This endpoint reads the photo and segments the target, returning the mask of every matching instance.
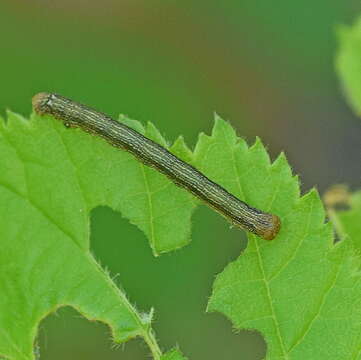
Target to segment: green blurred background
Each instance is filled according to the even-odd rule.
[[[211,132],[214,111],[231,122],[240,135],[252,142],[257,134],[268,147],[272,158],[284,149],[295,172],[301,175],[303,192],[315,186],[322,192],[327,186],[341,182],[356,187],[361,179],[360,154],[361,124],[346,105],[341,93],[334,69],[334,57],[337,47],[335,29],[338,24],[352,22],[361,11],[361,3],[355,0],[280,1],[260,0],[199,1],[153,0],[64,0],[60,1],[32,0],[0,0],[1,77],[0,115],[4,115],[7,107],[28,117],[31,110],[31,96],[40,91],[55,91],[115,116],[121,112],[144,122],[152,120],[168,139],[173,140],[179,134],[184,134],[189,145],[194,146],[199,132]],[[156,313],[155,330],[162,348],[167,349],[177,344],[189,359],[263,359],[266,349],[262,336],[254,332],[234,331],[230,323],[221,314],[206,314],[205,309],[215,275],[240,254],[245,245],[245,237],[242,232],[228,228],[224,220],[205,208],[198,209],[193,219],[193,241],[190,245],[176,252],[154,259],[143,233],[109,209],[100,207],[92,212],[92,250],[98,260],[114,274],[119,274],[116,280],[140,310],[147,311],[154,306]],[[147,359],[148,350],[139,339],[118,347],[112,346],[107,326],[88,322],[72,309],[64,308],[44,320],[40,328],[39,342],[42,360],[70,359]]]

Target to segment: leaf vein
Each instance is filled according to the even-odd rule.
[[[326,301],[327,296],[332,289],[336,282],[342,266],[342,262],[341,261],[337,268],[335,275],[323,295],[320,302],[318,307],[314,315],[310,320],[306,326],[305,329],[298,339],[295,339],[294,343],[289,347],[288,353],[289,353],[294,350],[294,348],[300,344],[310,330],[313,324],[319,316],[324,305]]]

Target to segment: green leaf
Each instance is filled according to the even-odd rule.
[[[356,21],[354,25],[350,27],[345,26],[339,27],[338,32],[339,44],[339,48],[336,59],[336,68],[339,76],[347,99],[350,105],[356,114],[360,116],[361,114],[361,18]]]
[[[33,359],[33,345],[39,321],[60,306],[71,305],[87,318],[104,322],[110,326],[113,338],[118,343],[135,336],[142,336],[149,346],[155,359],[182,359],[181,354],[175,350],[162,356],[151,328],[152,314],[141,314],[129,302],[124,294],[94,259],[89,250],[89,211],[96,206],[107,205],[120,212],[146,233],[155,254],[175,249],[186,244],[190,237],[190,217],[198,201],[156,171],[141,164],[129,154],[112,147],[103,140],[76,129],[67,129],[53,118],[32,116],[30,121],[9,112],[7,124],[0,120],[0,293],[0,354],[11,359]],[[265,337],[268,348],[267,359],[361,359],[361,319],[359,261],[351,242],[347,239],[334,246],[332,226],[325,223],[325,213],[317,192],[313,191],[300,198],[298,179],[294,177],[283,153],[272,163],[259,138],[251,148],[236,135],[231,126],[217,117],[211,136],[201,134],[193,154],[180,137],[170,149],[251,205],[280,216],[282,223],[281,231],[274,241],[268,242],[249,234],[249,244],[244,253],[217,277],[208,307],[208,311],[220,311],[230,319],[236,328],[257,329]],[[166,142],[152,124],[144,128],[137,122],[122,117],[121,120],[165,146]]]
[[[110,326],[114,341],[121,342],[136,336],[142,336],[150,347],[156,360],[161,355],[150,328],[151,316],[139,314],[108,275],[95,260],[89,250],[89,211],[99,205],[107,205],[120,212],[145,232],[155,254],[177,248],[187,243],[190,237],[190,217],[195,204],[192,196],[169,182],[167,178],[137,161],[129,154],[114,148],[101,139],[86,134],[79,130],[68,131],[62,124],[51,118],[40,118],[34,115],[30,121],[9,112],[7,124],[0,122],[0,235],[1,243],[0,266],[0,353],[12,359],[33,359],[32,349],[39,322],[51,312],[64,305],[72,306],[88,319],[102,321]],[[165,145],[165,141],[150,123],[144,131],[137,122],[132,123],[146,135]]]
[[[280,155],[275,162],[271,163],[265,149],[258,139],[250,149],[242,139],[237,138],[232,128],[218,118],[211,137],[203,135],[197,145],[195,155],[204,172],[215,174],[215,179],[233,193],[255,206],[280,216],[282,223],[281,231],[274,241],[268,242],[249,234],[249,246],[238,259],[227,266],[225,270],[217,277],[208,306],[208,311],[219,311],[226,315],[237,329],[254,329],[261,332],[267,343],[267,359],[361,359],[361,305],[359,301],[361,294],[359,270],[359,260],[348,242],[342,242],[337,245],[333,245],[333,230],[330,224],[325,224],[325,213],[318,194],[314,190],[300,198],[297,178],[293,177],[284,155]]]
[[[184,357],[183,357],[181,353],[176,349],[172,350],[166,354],[162,356],[161,360],[188,360]]]

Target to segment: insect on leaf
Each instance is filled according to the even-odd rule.
[[[162,356],[151,329],[151,316],[140,315],[89,252],[89,211],[97,205],[107,205],[118,211],[145,232],[155,253],[175,249],[187,243],[190,236],[190,216],[198,201],[151,168],[146,168],[129,154],[112,147],[103,140],[76,129],[67,129],[53,118],[32,116],[30,121],[9,112],[7,124],[0,122],[0,239],[1,243],[0,274],[0,354],[11,359],[33,359],[33,345],[39,323],[45,316],[60,306],[71,305],[87,318],[101,321],[109,325],[115,342],[121,342],[135,336],[142,336],[149,345],[155,359],[183,359],[176,350]],[[217,117],[212,136],[201,135],[193,155],[180,138],[173,146],[175,151],[233,194],[255,206],[281,216],[282,229],[274,241],[268,242],[250,234],[248,248],[217,277],[207,310],[223,312],[237,329],[255,329],[261,332],[267,343],[267,359],[361,359],[361,325],[359,260],[351,242],[346,240],[334,245],[332,225],[325,223],[325,213],[317,192],[312,191],[300,198],[298,180],[294,177],[283,153],[272,163],[260,140],[250,147],[237,136],[229,124]],[[128,121],[128,125],[136,127],[157,141],[166,143],[152,125],[144,129],[137,123]],[[154,210],[150,211],[149,193]]]

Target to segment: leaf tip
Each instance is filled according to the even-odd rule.
[[[147,121],[145,133],[147,137],[160,144],[163,146],[168,148],[169,146],[167,143],[167,142],[158,129],[151,121]]]
[[[265,147],[260,137],[258,135],[257,137],[256,135],[255,140],[252,146],[250,147],[253,148],[257,148],[259,147],[265,149]]]
[[[170,148],[171,151],[173,152],[183,160],[187,162],[191,162],[193,158],[193,154],[185,142],[184,137],[181,135],[177,137],[177,138]]]
[[[143,125],[140,121],[136,120],[134,120],[123,114],[120,114],[118,117],[118,121],[124,124],[132,129],[137,131],[143,134],[145,133],[145,129]]]
[[[231,142],[235,144],[237,140],[237,135],[234,128],[232,127],[230,123],[222,118],[216,114],[215,113],[214,124],[211,135],[211,137],[217,138],[217,137],[221,138],[225,138],[226,140]]]

